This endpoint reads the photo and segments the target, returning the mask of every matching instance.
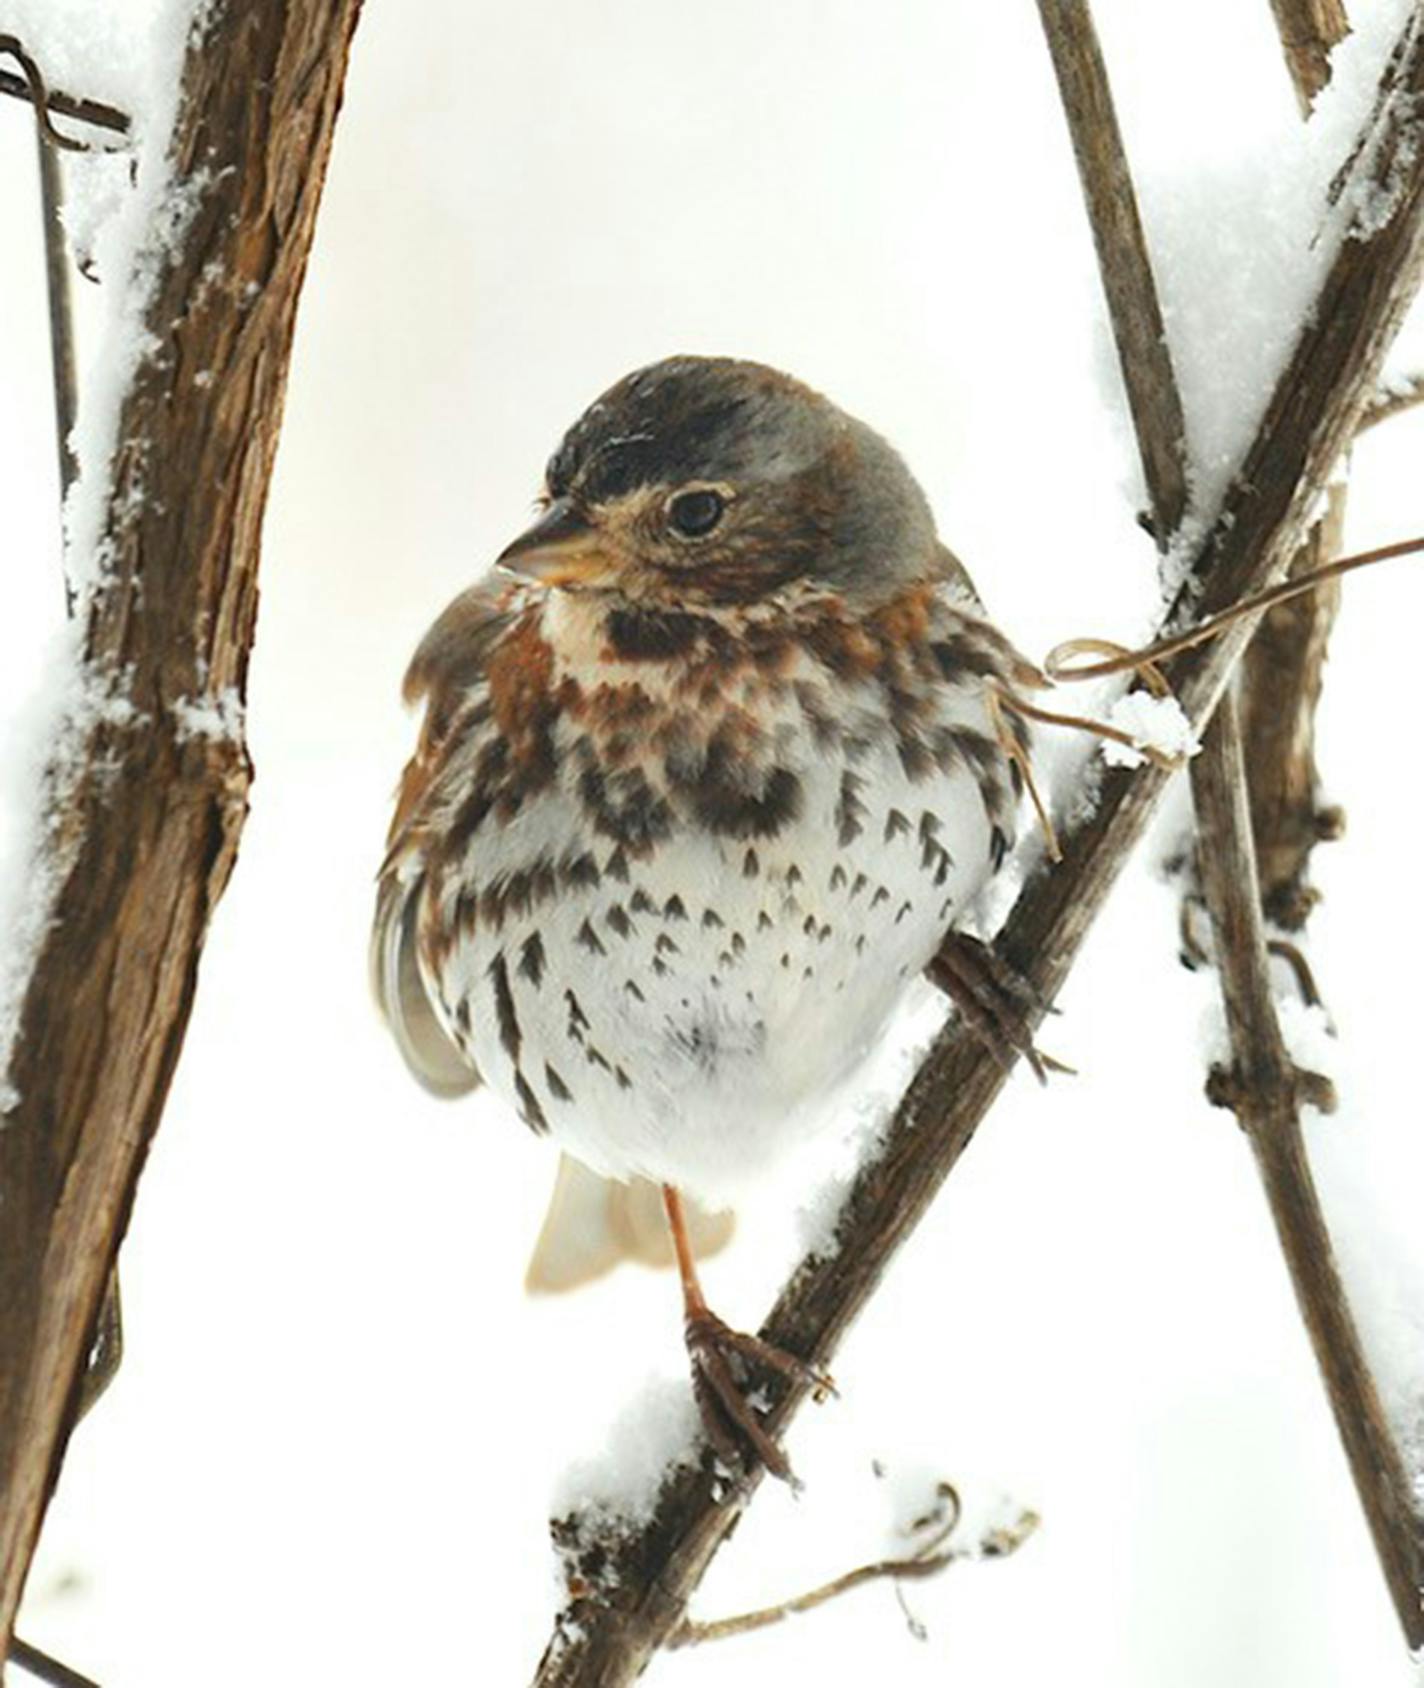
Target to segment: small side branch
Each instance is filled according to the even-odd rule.
[[[37,125],[36,140],[41,199],[51,350],[52,378],[60,496],[63,501],[77,477],[78,465],[70,442],[77,416],[77,387],[75,341],[69,253],[63,223],[64,183],[60,157],[41,127]]]
[[[86,150],[88,144],[65,135],[54,127],[50,115],[59,114],[123,136],[128,134],[131,124],[127,114],[102,102],[77,97],[48,88],[36,62],[15,35],[0,32],[0,54],[6,54],[21,66],[21,74],[0,70],[0,93],[34,104],[39,125],[51,144],[63,150]]]
[[[960,1499],[951,1484],[940,1484],[938,1502],[947,1515],[913,1554],[878,1560],[860,1566],[784,1602],[717,1620],[684,1619],[668,1638],[667,1651],[696,1646],[768,1628],[815,1609],[873,1582],[929,1580],[962,1560],[1005,1558],[1017,1551],[1037,1529],[1041,1519],[1031,1511],[1024,1511],[1010,1524],[993,1529],[974,1543],[950,1544],[961,1517]]]
[[[1299,1114],[1301,1103],[1326,1099],[1318,1076],[1298,1072],[1286,1052],[1271,991],[1251,832],[1241,734],[1234,701],[1229,695],[1219,707],[1192,770],[1203,886],[1212,921],[1233,1057],[1232,1072],[1213,1086],[1213,1099],[1229,1103],[1250,1140],[1280,1242],[1360,1498],[1403,1631],[1412,1649],[1424,1645],[1424,1528],[1415,1510],[1408,1471],[1390,1430],[1352,1317],[1306,1157]]]
[[[1185,451],[1185,421],[1144,233],[1101,50],[1087,0],[1037,0],[1057,80],[1088,211],[1121,368],[1150,499],[1154,535],[1162,548],[1184,517],[1189,497]]]
[[[97,1683],[30,1644],[15,1637],[10,1642],[8,1657],[10,1662],[21,1667],[35,1679],[51,1688],[100,1688]]]

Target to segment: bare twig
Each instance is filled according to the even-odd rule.
[[[1382,367],[1385,352],[1416,290],[1424,251],[1424,151],[1417,128],[1424,87],[1424,44],[1416,15],[1405,30],[1387,76],[1381,126],[1369,156],[1373,178],[1394,184],[1393,216],[1342,243],[1211,533],[1193,562],[1173,613],[1183,616],[1199,594],[1202,614],[1219,610],[1282,574]],[[842,1334],[872,1295],[890,1258],[916,1225],[976,1131],[1006,1078],[995,1057],[963,1028],[950,1027],[936,1042],[905,1095],[879,1152],[860,1169],[843,1206],[832,1250],[798,1268],[761,1328],[764,1339],[826,1367]],[[577,1513],[554,1524],[570,1592],[536,1676],[540,1688],[611,1687],[633,1681],[683,1617],[688,1597],[755,1490],[757,1473],[730,1504],[710,1469],[702,1465],[672,1468],[651,1518],[635,1531]],[[1047,1001],[1058,991],[1089,928],[1155,809],[1169,775],[1152,766],[1106,772],[1095,814],[1067,840],[1062,866],[1031,881],[1000,934],[999,949]],[[1245,622],[1172,664],[1172,687],[1198,731],[1211,714],[1250,630]],[[781,1393],[769,1416],[769,1429],[779,1435],[798,1408],[803,1393],[794,1387]]]
[[[130,119],[127,114],[101,102],[76,97],[48,88],[36,62],[14,34],[0,34],[0,53],[8,54],[20,64],[23,75],[0,71],[0,93],[34,104],[39,125],[51,144],[63,150],[88,151],[88,144],[65,135],[53,127],[50,114],[57,113],[125,136],[130,128]]]
[[[949,1485],[943,1485],[953,1502],[948,1517],[913,1554],[875,1561],[855,1568],[800,1595],[777,1604],[716,1620],[684,1619],[665,1643],[667,1651],[703,1644],[771,1627],[793,1616],[804,1614],[872,1582],[889,1580],[897,1583],[936,1577],[953,1564],[968,1559],[1009,1557],[1037,1530],[1040,1520],[1034,1512],[1025,1510],[1012,1524],[998,1527],[976,1542],[957,1546],[947,1545],[961,1518],[958,1496]]]
[[[74,327],[69,255],[63,222],[64,188],[62,168],[57,150],[50,144],[40,124],[36,125],[36,140],[40,183],[51,351],[52,379],[60,497],[62,503],[77,476],[78,466],[70,440],[78,411]]]
[[[1057,645],[1045,658],[1042,671],[1054,682],[1078,681],[1125,673],[1150,672],[1166,659],[1210,642],[1229,626],[1319,590],[1320,586],[1348,574],[1383,562],[1424,553],[1424,536],[1417,536],[1324,563],[1312,570],[1310,579],[1292,577],[1239,600],[1225,610],[1202,619],[1183,632],[1171,634],[1135,649],[1098,639],[1075,638]],[[1083,663],[1081,656],[1105,651],[1111,653],[1098,660]],[[1159,677],[1157,695],[1167,695]]]
[[[1388,1424],[1350,1312],[1305,1154],[1299,1115],[1301,1101],[1319,1102],[1321,1080],[1296,1070],[1285,1049],[1270,987],[1247,799],[1245,763],[1235,704],[1229,695],[1218,709],[1192,770],[1203,885],[1215,932],[1216,952],[1231,1039],[1233,1067],[1228,1080],[1213,1085],[1213,1099],[1228,1100],[1251,1142],[1281,1245],[1351,1469],[1402,1628],[1412,1649],[1424,1645],[1424,1527],[1414,1505],[1410,1476]]]
[[[1184,412],[1173,370],[1147,246],[1098,39],[1087,0],[1037,0],[1053,63],[1088,211],[1122,373],[1138,443],[1152,511],[1152,529],[1163,549],[1187,510],[1189,493],[1186,469]]]
[[[1309,116],[1315,98],[1328,83],[1332,74],[1330,53],[1349,32],[1348,18],[1342,0],[1270,0],[1287,65],[1304,116]]]
[[[99,1688],[97,1683],[39,1649],[13,1636],[9,1648],[9,1661],[21,1667],[37,1680],[54,1688]]]
[[[257,0],[216,10],[188,46],[170,162],[190,212],[180,236],[155,241],[143,327],[150,347],[122,401],[103,532],[106,570],[82,603],[84,660],[74,684],[93,705],[66,726],[45,785],[51,916],[24,992],[0,1138],[5,1223],[0,1234],[0,1647],[8,1641],[47,1498],[59,1471],[106,1283],[182,1045],[208,923],[232,867],[245,814],[250,767],[240,730],[219,738],[186,731],[182,706],[244,691],[255,616],[260,531],[280,423],[293,327],[360,0]]]
[[[1302,1001],[1308,1007],[1323,1007],[1323,999],[1310,964],[1298,946],[1285,939],[1270,939],[1266,945],[1267,953],[1285,962],[1293,976]]]

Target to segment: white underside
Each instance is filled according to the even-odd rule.
[[[844,848],[836,839],[841,761],[804,763],[801,819],[777,838],[742,842],[684,830],[645,862],[630,860],[626,885],[605,874],[598,886],[566,890],[497,930],[482,925],[449,956],[436,990],[453,1033],[455,1006],[468,999],[470,1028],[463,1041],[491,1087],[517,1105],[516,1064],[500,1031],[490,967],[503,956],[518,1025],[518,1069],[534,1091],[552,1136],[567,1151],[602,1174],[674,1183],[712,1205],[727,1202],[826,1120],[825,1100],[870,1052],[910,980],[921,972],[953,918],[974,897],[990,872],[990,828],[976,782],[966,771],[911,783],[889,746],[862,762],[863,831]],[[591,838],[575,800],[555,790],[477,846],[483,875],[542,850],[558,857],[591,847],[602,865],[613,844]],[[919,826],[927,808],[939,818],[937,837],[954,864],[936,885],[941,859],[925,849]],[[538,930],[547,962],[537,984],[518,970],[523,944]],[[616,903],[632,924],[622,935],[608,917]],[[603,953],[576,938],[586,920]],[[910,823],[886,836],[892,809]],[[545,1063],[572,1095],[562,1100]],[[654,910],[632,911],[640,890]],[[685,917],[665,912],[680,897]],[[703,926],[709,909],[721,926]]]

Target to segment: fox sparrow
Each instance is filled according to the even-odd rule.
[[[660,1184],[683,1278],[694,1380],[712,1442],[728,1458],[748,1446],[783,1476],[787,1466],[736,1385],[760,1364],[817,1383],[798,1359],[726,1328],[703,1302],[679,1191],[720,1206],[818,1121],[818,1104],[868,1053],[909,981],[941,954],[936,975],[995,1040],[1013,1020],[990,1008],[998,986],[972,941],[940,948],[1013,841],[1018,782],[988,690],[1034,674],[987,618],[965,570],[940,542],[923,492],[886,441],[789,376],[750,362],[679,356],[627,376],[588,408],[549,461],[540,517],[431,627],[408,670],[406,696],[427,705],[419,746],[404,775],[380,881],[372,951],[376,992],[407,1062],[430,1089],[453,1095],[485,1078],[531,1126],[603,1176]]]

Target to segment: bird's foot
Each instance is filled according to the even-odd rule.
[[[734,1330],[705,1307],[689,1312],[685,1326],[685,1338],[691,1364],[693,1388],[708,1439],[719,1458],[732,1472],[747,1465],[748,1451],[763,1464],[772,1476],[795,1483],[787,1456],[761,1422],[748,1395],[758,1369],[770,1371],[810,1389],[817,1401],[836,1393],[833,1380],[794,1355],[751,1334]]]
[[[1003,1067],[1010,1066],[1015,1056],[1023,1056],[1042,1084],[1050,1071],[1073,1074],[1072,1068],[1035,1048],[1032,1023],[1049,1009],[1033,985],[999,955],[993,947],[968,934],[955,931],[948,934],[929,967],[930,978],[951,998],[966,1023],[980,1038]]]

